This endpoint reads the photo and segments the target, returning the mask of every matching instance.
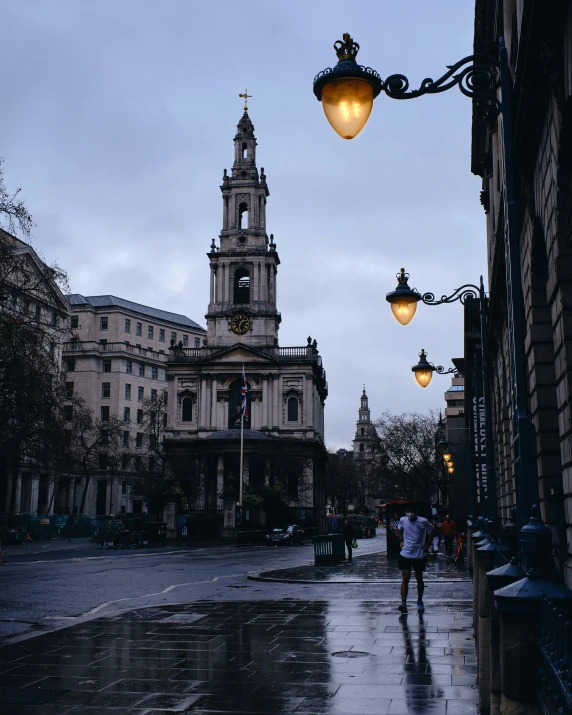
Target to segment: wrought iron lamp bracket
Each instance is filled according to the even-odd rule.
[[[399,74],[390,75],[386,80],[382,81],[381,90],[389,97],[395,99],[411,99],[427,94],[435,94],[443,92],[457,85],[462,94],[474,100],[478,106],[485,109],[490,118],[498,117],[501,110],[501,104],[496,95],[497,91],[500,87],[500,71],[499,62],[492,58],[485,55],[471,55],[464,58],[453,65],[447,66],[448,70],[443,76],[436,80],[429,78],[424,79],[418,89],[409,90],[409,81],[406,76]]]
[[[477,300],[480,296],[480,289],[476,286],[472,284],[466,284],[458,288],[449,296],[443,295],[438,300],[432,292],[426,292],[421,295],[421,301],[427,305],[437,305],[459,301],[464,305],[467,300]]]
[[[442,366],[437,366],[436,368],[435,366],[435,371],[439,374],[450,374],[458,372],[457,368],[453,367],[448,369],[446,369]]]

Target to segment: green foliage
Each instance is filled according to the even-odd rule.
[[[264,508],[266,512],[268,524],[272,526],[280,525],[284,525],[290,520],[288,504],[283,491],[280,486],[264,486],[249,488],[243,492],[243,503],[247,506]]]

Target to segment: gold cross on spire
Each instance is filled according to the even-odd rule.
[[[248,99],[252,97],[253,96],[248,94],[247,90],[246,89],[244,94],[239,94],[239,97],[244,99],[244,111],[246,112],[248,109]]]

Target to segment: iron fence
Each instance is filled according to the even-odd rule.
[[[572,623],[570,619],[570,613],[566,615],[556,607],[552,601],[543,595],[540,613],[541,626],[539,642],[540,650],[540,694],[543,704],[548,715],[570,715],[572,711]]]

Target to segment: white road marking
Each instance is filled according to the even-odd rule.
[[[80,618],[92,615],[100,611],[109,605],[115,603],[163,595],[177,588],[181,587],[215,582],[220,579],[236,578],[241,576],[244,574],[236,574],[212,578],[201,581],[197,581],[174,584],[158,592],[157,592],[130,597],[112,600],[105,602],[75,618]]]

